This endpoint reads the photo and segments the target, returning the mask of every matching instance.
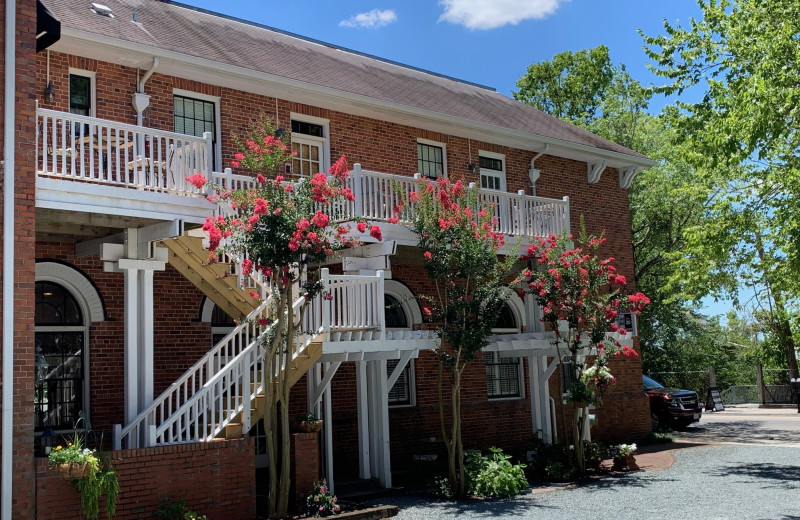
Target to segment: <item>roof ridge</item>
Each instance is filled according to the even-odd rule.
[[[378,56],[327,42],[249,20],[199,7],[172,0],[155,0],[159,2],[190,10],[271,31],[308,42],[371,59],[392,65],[437,77],[480,88],[492,92],[497,92],[496,88],[478,83],[450,76]]]

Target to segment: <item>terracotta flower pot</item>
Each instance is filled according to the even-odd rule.
[[[625,455],[618,458],[614,458],[613,470],[621,471],[632,471],[640,469],[636,463],[635,455]]]
[[[87,477],[89,475],[91,468],[91,464],[88,462],[78,463],[80,462],[75,462],[71,463],[64,463],[53,466],[53,467],[64,480],[73,480]]]
[[[303,421],[299,423],[298,427],[301,432],[306,433],[319,432],[323,425],[323,420],[317,420],[315,421]]]

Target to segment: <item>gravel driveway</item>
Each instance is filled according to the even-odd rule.
[[[403,497],[396,497],[390,501],[401,508],[397,520],[480,519],[488,518],[589,520],[606,519],[622,520],[629,519],[765,519],[800,520],[800,446],[773,445],[714,445],[676,450],[676,463],[663,471],[637,472],[602,478],[576,488],[567,488],[545,493],[526,493],[513,500],[455,502]]]

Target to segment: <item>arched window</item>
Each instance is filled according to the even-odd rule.
[[[488,399],[518,398],[523,397],[524,380],[521,368],[521,358],[502,356],[499,351],[485,352],[487,391]],[[494,334],[513,333],[519,333],[521,320],[518,314],[519,310],[514,305],[517,301],[511,300],[503,303],[493,330]],[[508,298],[515,298],[515,295]]]
[[[62,285],[51,281],[36,281],[35,286],[35,365],[36,372],[34,397],[35,430],[40,432],[49,429],[54,431],[74,429],[82,411],[88,413],[86,378],[88,326],[84,310],[74,295]]]

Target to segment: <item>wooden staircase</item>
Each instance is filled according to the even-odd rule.
[[[232,264],[224,262],[209,262],[209,256],[215,255],[203,247],[203,238],[189,232],[182,236],[166,239],[158,243],[169,251],[168,258],[169,263],[200,290],[221,309],[234,319],[241,319],[247,316],[258,306],[259,302],[249,295],[248,291],[239,286],[239,279]]]
[[[292,386],[299,381],[302,377],[322,356],[322,342],[311,342],[303,353],[297,356],[292,363],[289,376],[289,384]],[[218,433],[215,437],[220,440],[240,438],[245,432],[242,419],[242,415],[241,411],[237,416]],[[250,414],[251,418],[251,425],[256,423],[263,418],[264,405],[266,400],[266,394],[261,390],[251,402]],[[253,381],[259,381],[262,375],[259,371],[253,374]],[[251,394],[257,383],[251,383]]]
[[[222,310],[235,319],[242,319],[251,314],[259,305],[260,301],[250,296],[247,289],[240,287],[235,265],[228,262],[209,262],[209,258],[215,255],[203,246],[203,234],[194,229],[181,236],[163,240],[158,244],[168,250],[168,259],[170,264],[197,287]],[[303,351],[295,356],[291,364],[289,377],[291,387],[322,357],[322,343],[312,341]],[[240,438],[244,433],[243,412],[239,412],[214,438],[221,439]],[[262,389],[250,402],[251,425],[263,418],[265,394]],[[259,369],[251,373],[251,383],[247,395],[252,395],[263,374]],[[227,416],[228,409],[216,411]],[[210,426],[218,421],[214,420]]]

